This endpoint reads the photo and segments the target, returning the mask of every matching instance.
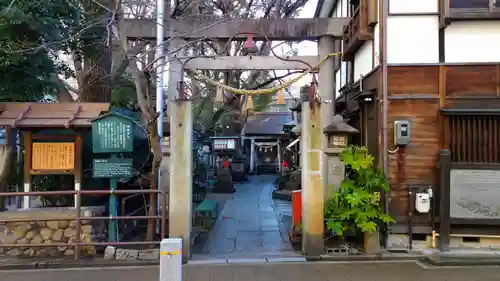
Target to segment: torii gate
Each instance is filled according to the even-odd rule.
[[[319,39],[319,56],[291,57],[291,61],[284,61],[272,56],[223,56],[212,58],[198,58],[192,59],[184,65],[184,69],[201,70],[266,70],[309,69],[305,64],[292,60],[299,59],[313,65],[336,50],[335,40],[341,39],[343,35],[343,26],[348,22],[347,18],[280,19],[276,20],[264,19],[239,20],[233,19],[225,21],[209,16],[196,16],[177,20],[170,19],[165,24],[165,37],[175,37],[169,44],[170,50],[176,50],[182,40],[218,39],[247,40],[245,33],[254,34],[256,40],[290,41]],[[327,143],[323,131],[334,115],[335,99],[335,86],[334,59],[330,58],[317,69],[320,98],[318,102],[304,100],[302,114],[301,162],[302,170],[302,190],[303,252],[307,255],[319,255],[324,253],[324,227],[323,212],[325,185],[324,149]],[[169,215],[169,237],[183,237],[183,257],[188,260],[191,255],[192,198],[192,171],[191,167],[192,151],[192,102],[187,98],[179,96],[179,85],[183,75],[183,67],[180,61],[172,61],[170,65],[168,95],[171,139],[170,144],[171,157],[170,162]],[[139,38],[153,40],[156,36],[156,23],[146,20],[125,20],[124,27],[130,40]]]

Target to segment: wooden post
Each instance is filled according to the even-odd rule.
[[[192,101],[179,95],[179,89],[182,78],[183,72],[181,63],[176,60],[170,61],[168,90],[171,133],[171,147],[169,209],[169,238],[182,238],[183,259],[189,259],[191,255],[192,203],[192,152],[191,148],[192,142]],[[179,40],[172,40],[169,46],[171,50],[176,50],[180,44]]]
[[[253,137],[251,140],[251,145],[250,162],[250,172],[253,173],[255,168],[255,140]]]
[[[281,140],[279,137],[277,140],[277,158],[278,166],[278,170],[280,173],[280,175],[282,171],[281,158]]]
[[[302,214],[303,230],[302,247],[303,253],[307,256],[318,256],[324,253],[324,216],[323,211],[324,199],[323,166],[322,162],[324,153],[322,149],[323,135],[323,130],[321,114],[321,106],[320,102],[314,101],[304,101],[302,105],[301,137],[301,164],[302,168],[301,172],[302,194]],[[305,94],[301,93],[302,97]]]
[[[444,149],[440,151],[440,192],[439,196],[440,200],[439,209],[439,218],[440,216],[439,225],[439,247],[440,251],[448,251],[449,249],[451,227],[450,222],[450,181],[451,159],[451,154],[450,150]]]
[[[26,192],[30,192],[32,184],[31,168],[32,156],[32,132],[23,132],[24,146],[24,173],[23,182],[24,180],[23,191]],[[30,196],[23,196],[23,208],[26,209],[30,208]]]

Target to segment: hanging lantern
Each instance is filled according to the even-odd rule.
[[[217,87],[216,89],[216,93],[214,101],[218,103],[222,103],[224,99],[223,90],[221,88]]]
[[[249,95],[247,96],[246,109],[249,110],[253,110],[254,105],[253,104],[253,99],[251,95]]]
[[[285,90],[283,89],[277,92],[277,104],[280,105],[285,104]]]
[[[253,38],[252,34],[248,34],[247,37],[246,41],[245,41],[241,50],[241,51],[244,55],[251,54],[255,54],[259,52],[259,49],[256,44]]]

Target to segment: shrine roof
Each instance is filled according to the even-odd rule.
[[[259,112],[249,116],[245,125],[243,129],[244,135],[249,136],[263,136],[268,135],[273,136],[286,134],[283,130],[283,125],[293,120],[293,116],[291,112]]]
[[[91,121],[110,109],[110,103],[77,103],[69,102],[67,103],[2,103],[0,106],[0,126],[8,126],[12,128],[22,128],[26,129],[31,128],[64,128],[68,129],[72,127],[91,127]]]

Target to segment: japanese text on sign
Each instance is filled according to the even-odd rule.
[[[93,159],[93,169],[92,173],[94,178],[128,178],[132,176],[133,170],[132,159]]]
[[[38,143],[33,143],[32,150],[32,169],[41,171],[46,170],[70,170],[74,169],[75,161],[75,144],[72,142],[40,142]]]
[[[114,116],[110,116],[96,121],[93,125],[93,131],[92,129],[94,153],[103,153],[126,152],[130,152],[133,150],[132,123],[128,120]]]

